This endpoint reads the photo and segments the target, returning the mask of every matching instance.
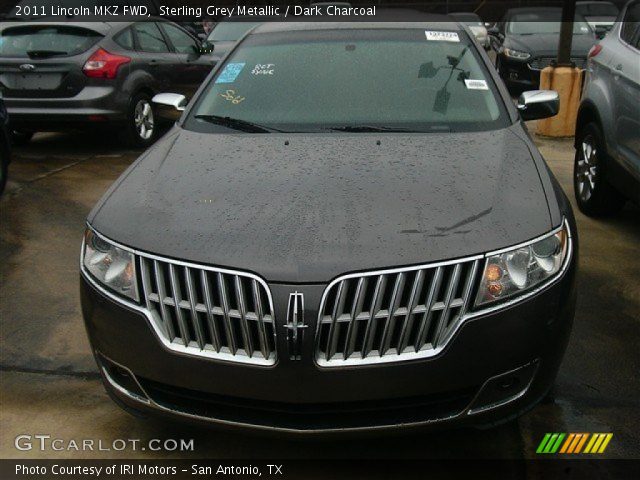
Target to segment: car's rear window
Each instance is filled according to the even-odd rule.
[[[260,23],[261,22],[246,22],[229,21],[218,23],[209,35],[208,40],[213,41],[235,41],[242,37],[246,32]]]
[[[195,118],[209,115],[226,116],[286,131],[307,131],[330,130],[334,127],[360,125],[388,127],[413,131],[491,129],[505,124],[504,104],[486,67],[472,42],[463,31],[456,32],[442,28],[436,32],[415,29],[331,30],[308,32],[257,34],[247,38],[220,69],[199,97],[186,124],[186,128],[207,131],[207,120]]]
[[[89,29],[68,26],[33,25],[7,28],[0,33],[0,57],[35,57],[68,56],[76,55],[85,52],[102,38],[101,34]]]

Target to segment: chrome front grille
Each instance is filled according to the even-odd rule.
[[[156,332],[169,349],[190,354],[237,362],[270,365],[276,362],[275,331],[273,304],[268,287],[261,279],[250,274],[207,267],[170,260],[144,254],[139,254],[145,305],[152,318]]]
[[[551,65],[551,64],[558,59],[555,57],[537,57],[532,59],[529,63],[530,68],[534,70],[541,70]],[[586,65],[586,58],[582,57],[571,57],[570,61],[575,64],[577,68],[584,69]]]
[[[320,366],[341,366],[406,360],[436,355],[443,348],[456,330],[471,300],[477,271],[482,257],[475,257],[459,261],[407,268],[343,276],[331,283],[325,291],[320,305],[316,343],[316,360]]]

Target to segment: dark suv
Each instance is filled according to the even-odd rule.
[[[121,127],[128,143],[135,146],[146,146],[154,142],[157,132],[151,99],[155,93],[171,88],[187,96],[191,96],[216,62],[210,55],[201,55],[200,42],[179,26],[170,22],[158,20],[146,22],[103,23],[97,22],[37,22],[0,24],[0,84],[11,119],[15,141],[27,141],[35,131],[65,130],[80,127],[114,125]]]

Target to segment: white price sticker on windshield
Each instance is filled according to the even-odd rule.
[[[457,32],[441,31],[425,31],[426,39],[429,41],[439,41],[456,42],[460,42],[459,37]]]
[[[489,89],[487,84],[485,80],[464,79],[467,89],[476,90],[487,90]]]

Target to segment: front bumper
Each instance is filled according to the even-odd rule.
[[[274,366],[235,364],[172,352],[161,344],[144,314],[113,302],[85,278],[81,278],[81,300],[86,327],[108,391],[122,405],[135,411],[197,422],[306,433],[367,430],[440,425],[492,424],[511,418],[530,408],[542,398],[553,383],[568,341],[574,312],[575,294],[574,287],[576,248],[563,275],[548,288],[519,303],[466,321],[442,352],[434,357],[407,362],[337,368],[321,368],[314,363],[315,339],[307,334],[301,347],[301,361],[293,361],[282,355]],[[324,285],[293,285],[271,284],[276,318],[283,318],[289,293],[295,290],[304,292],[309,309],[307,318],[315,319]],[[284,353],[287,348],[284,327],[278,326],[277,350]],[[315,331],[315,322],[311,320],[308,331]]]

